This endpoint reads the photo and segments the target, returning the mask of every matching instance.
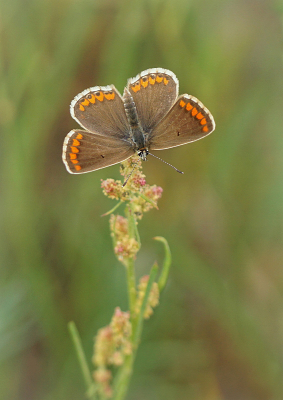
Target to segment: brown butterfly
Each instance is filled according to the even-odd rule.
[[[72,116],[84,129],[75,129],[69,132],[64,141],[62,158],[68,172],[75,174],[90,172],[119,163],[136,153],[140,156],[142,160],[146,160],[149,150],[162,150],[178,146],[198,140],[210,134],[215,128],[215,123],[213,117],[207,108],[196,98],[186,94],[178,96],[179,83],[174,73],[168,70],[160,68],[153,68],[142,72],[134,78],[129,79],[122,98],[114,85],[101,87],[97,86],[87,89],[75,97],[71,103],[70,110]]]

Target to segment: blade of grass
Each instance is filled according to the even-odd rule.
[[[86,357],[84,352],[79,334],[75,324],[72,320],[71,322],[68,323],[68,327],[77,355],[83,376],[87,389],[87,394],[89,398],[95,400],[96,398],[96,393],[95,395],[96,390],[95,385],[92,379],[91,375],[87,362]]]

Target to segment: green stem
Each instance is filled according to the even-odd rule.
[[[135,268],[134,257],[129,258],[124,261],[127,271],[128,294],[131,320],[132,324],[133,322],[135,312],[136,294],[136,287]],[[130,205],[127,205],[125,212],[128,222],[128,233],[130,238],[135,238],[137,229],[135,217],[131,209]]]
[[[136,283],[134,263],[134,258],[129,258],[126,263],[127,276],[128,292],[129,306],[131,318],[132,321],[135,312],[136,294]]]
[[[130,355],[126,358],[124,363],[120,370],[116,380],[115,385],[114,400],[123,400],[127,392],[129,385],[130,380],[132,375],[133,369],[134,358],[134,354]]]
[[[132,354],[128,356],[125,360],[124,364],[121,368],[115,380],[114,400],[123,400],[127,392],[129,385],[130,379],[132,375],[133,370],[133,366],[135,358],[141,335],[143,323],[144,318],[143,317],[148,300],[149,295],[156,276],[157,275],[158,267],[156,263],[152,267],[150,274],[149,279],[146,290],[142,305],[135,325],[133,325],[132,341],[133,349]]]
[[[141,244],[140,238],[139,234],[136,219],[134,215],[134,209],[132,205],[130,203],[130,208],[131,212],[129,217],[129,223],[131,227],[131,230],[134,235],[136,240],[137,240],[139,247],[140,250]]]

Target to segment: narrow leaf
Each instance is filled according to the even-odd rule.
[[[100,216],[103,217],[111,214],[124,202],[122,201],[121,201],[117,203],[112,209],[105,213]]]
[[[78,359],[84,379],[87,389],[87,393],[88,397],[94,399],[96,398],[95,393],[96,390],[95,387],[96,386],[93,381],[87,362],[86,357],[84,352],[79,334],[75,324],[72,320],[71,322],[68,323],[68,327],[77,355]]]
[[[172,260],[171,253],[167,240],[165,238],[158,236],[159,237],[155,237],[152,239],[159,241],[164,244],[165,256],[162,269],[161,272],[158,282],[159,289],[160,293],[164,288],[167,282],[169,272],[171,265]]]

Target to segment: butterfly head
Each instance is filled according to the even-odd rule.
[[[149,153],[148,149],[144,148],[143,149],[139,149],[137,152],[138,156],[144,161],[148,160],[147,159],[147,156]]]

